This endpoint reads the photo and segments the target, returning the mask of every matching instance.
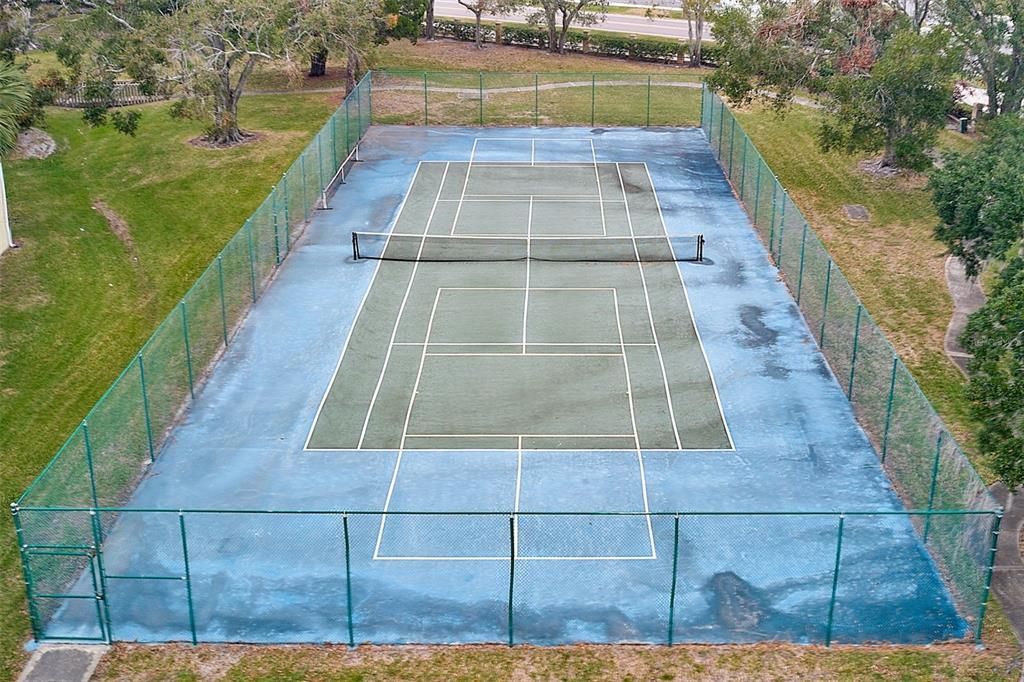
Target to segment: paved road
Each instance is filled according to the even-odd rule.
[[[688,39],[688,21],[672,19],[651,19],[641,16],[607,14],[604,21],[591,27],[596,29],[641,35],[684,39]],[[455,0],[435,0],[435,16],[453,17],[463,19],[473,19],[473,14]],[[530,12],[521,11],[505,15],[484,15],[484,19],[525,23],[527,17]],[[705,23],[704,32],[704,40],[712,40],[710,24]]]

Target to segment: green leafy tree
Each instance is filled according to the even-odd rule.
[[[482,42],[482,15],[487,14],[491,15],[499,14],[516,10],[521,4],[520,0],[457,0],[459,4],[468,10],[474,15],[475,27],[475,45],[478,49],[483,47]]]
[[[739,103],[762,100],[782,114],[804,90],[823,104],[828,114],[819,135],[822,148],[844,150],[884,150],[882,164],[917,167],[924,163],[924,150],[935,136],[952,97],[960,58],[945,32],[937,29],[918,36],[904,13],[878,0],[816,0],[792,4],[775,0],[750,0],[716,14],[713,31],[719,44],[720,68],[708,78],[709,85]]]
[[[580,26],[591,26],[601,21],[606,14],[609,2],[605,0],[537,0],[536,4],[540,9],[530,16],[529,21],[534,24],[543,25],[548,31],[547,47],[550,52],[560,54],[564,53],[567,34],[574,24]]]
[[[940,219],[935,235],[964,263],[969,276],[977,275],[985,261],[991,258],[1004,258],[1024,236],[1024,123],[1016,117],[1001,117],[987,126],[987,136],[968,154],[951,154],[946,157],[944,167],[933,172],[930,181],[933,201]]]
[[[970,374],[968,394],[973,406],[973,416],[981,425],[978,435],[978,445],[989,459],[993,469],[1011,490],[1024,484],[1024,258],[1017,256],[1002,273],[985,306],[972,315],[961,339],[964,346],[974,356],[969,364]]]

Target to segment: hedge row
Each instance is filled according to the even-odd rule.
[[[586,52],[597,55],[666,63],[688,63],[688,44],[671,39],[651,37],[634,37],[598,32],[589,32],[589,49],[583,50],[588,33],[578,30],[569,30],[565,42],[565,50],[569,52]],[[548,48],[548,34],[546,29],[520,24],[502,24],[501,44],[544,49]],[[437,36],[466,41],[475,41],[475,23],[450,19],[435,19],[435,32]],[[706,43],[702,47],[702,63],[711,66],[716,64],[717,46]],[[481,30],[483,42],[496,42],[496,26],[492,23],[483,23]]]

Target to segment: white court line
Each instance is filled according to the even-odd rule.
[[[363,295],[349,328],[330,381],[321,398],[304,443],[303,450],[308,450],[310,441],[326,401],[332,390],[340,370],[343,359],[348,347],[358,320],[363,310],[367,299],[379,272],[382,261],[377,261],[370,282]],[[398,223],[406,206],[408,198],[415,184],[422,166],[422,161],[418,164],[408,188],[402,199],[394,221],[390,226],[392,230]],[[385,250],[390,240],[391,233],[389,230],[385,245]]]
[[[515,560],[546,561],[610,561],[655,560],[656,556],[521,556],[516,553]],[[510,561],[510,556],[472,556],[466,557],[444,556],[374,556],[373,560],[389,561]]]
[[[654,343],[626,343],[622,344],[611,342],[533,342],[528,345],[562,347],[618,347],[622,346],[631,347],[654,347]],[[522,345],[518,342],[484,342],[467,341],[463,342],[429,342],[429,346],[473,346],[490,347],[494,346],[501,347]],[[417,346],[424,345],[424,342],[395,342],[395,346]]]
[[[642,455],[640,451],[640,442],[633,401],[633,394],[627,356],[624,345],[621,350],[626,381],[627,397],[634,435],[635,450],[639,466],[641,481],[641,488],[643,503],[643,513],[649,514],[649,507]],[[616,321],[620,343],[625,342],[622,330],[617,292],[613,289],[613,296]],[[656,558],[656,549],[653,536],[653,527],[648,514],[647,520],[648,532],[651,549],[651,558]]]
[[[637,258],[637,266],[643,289],[649,323],[654,340],[663,380],[669,414],[675,440],[678,447],[682,447],[668,379],[662,350],[660,346],[651,308],[650,298],[643,266],[640,260],[639,251],[634,240],[633,244],[634,252]],[[626,216],[631,238],[636,238],[627,200],[625,206]],[[616,162],[616,169],[624,199],[627,197],[620,165]],[[663,224],[664,239],[670,250],[672,248]]]
[[[516,447],[494,448],[430,448],[406,447],[403,452],[439,452],[443,453],[458,452],[486,452],[507,453],[516,451]],[[735,452],[735,448],[642,448],[643,453],[671,453],[686,452],[701,453],[724,452]],[[634,448],[596,448],[580,449],[558,448],[554,451],[561,453],[576,453],[611,452],[634,453]],[[310,452],[398,452],[393,448],[317,448],[308,450]],[[407,438],[433,438],[450,437],[446,434],[440,435],[408,434]],[[523,448],[523,452],[542,452],[551,453],[553,448]],[[588,434],[586,438],[601,438],[606,436]],[[632,438],[632,434],[617,437]],[[539,437],[568,437],[566,436],[535,436]],[[504,437],[516,437],[514,435]]]
[[[525,241],[526,237],[522,234],[507,236],[483,234],[478,233],[446,235],[407,233],[391,233],[362,232],[358,234],[379,235],[387,235],[400,238],[415,238],[432,237],[445,240],[454,239],[469,239],[476,240],[499,239]],[[627,242],[641,242],[656,241],[661,242],[667,239],[667,234],[631,237],[623,235],[578,235],[572,237],[578,241],[587,241],[596,240],[600,241],[617,240]],[[535,235],[530,239],[534,241],[555,240],[561,240],[565,237],[547,235]]]
[[[373,555],[373,559],[378,557],[387,517],[387,513],[397,480],[398,473],[401,461],[413,405],[420,381],[425,359],[425,352],[421,356],[416,378],[407,408],[399,450],[392,477],[386,497]],[[441,293],[439,289],[435,295],[426,332],[425,341],[429,342],[430,335],[438,301]]]
[[[476,148],[478,139],[475,139],[472,148],[469,162],[466,167],[466,172],[463,185],[455,215],[453,219],[450,231],[450,235],[454,235],[465,197],[467,188],[473,166],[473,160],[476,152]],[[428,232],[430,223],[428,221]]]
[[[708,359],[705,347],[702,341],[699,329],[695,320],[686,285],[678,264],[676,264],[676,272],[683,290],[692,325],[710,378],[722,421],[731,447],[719,449],[721,451],[731,451],[736,449],[729,425],[722,404],[714,373]],[[654,197],[663,231],[668,239],[668,232],[655,186],[648,166],[644,161],[643,166],[647,174]],[[669,239],[669,249],[672,243]]]
[[[391,356],[393,346],[402,317],[415,280],[419,264],[418,259],[414,264],[391,334],[383,365],[376,384],[361,430],[358,446],[362,446],[375,402],[378,397]],[[443,190],[447,176],[448,166],[446,165],[435,199],[424,229],[428,230],[436,210],[438,198]],[[421,256],[426,240],[426,233],[418,236],[421,238],[417,259]]]
[[[446,291],[523,291],[528,290],[539,291],[614,291],[614,287],[514,287],[439,287]]]
[[[556,352],[546,353],[542,352],[522,353],[489,353],[485,352],[475,353],[464,352],[434,353],[427,352],[423,354],[428,357],[507,357],[520,356],[567,357],[618,357],[623,353],[564,353]],[[540,344],[530,344],[533,345],[542,345]]]
[[[532,195],[539,201],[545,201],[549,200],[555,202],[578,200],[596,201],[599,197],[595,194],[562,194],[550,193],[539,195],[509,193],[505,194],[466,194],[464,198],[476,200],[497,201],[507,201],[516,200],[525,201]],[[444,201],[456,201],[451,198]],[[479,164],[474,164],[474,167],[479,167]]]
[[[527,242],[525,287],[524,298],[524,306],[522,324],[522,354],[527,355],[527,324],[530,292],[531,244],[530,239],[532,235],[533,206],[534,200],[532,194],[529,201],[527,225]]]
[[[535,434],[531,433],[523,434],[501,434],[483,433],[465,434],[440,433],[436,434],[408,434],[408,437],[430,437],[439,438],[443,437],[460,438],[572,438],[634,438],[635,434],[631,433],[625,434]],[[511,448],[507,448],[503,451],[509,451]],[[628,452],[632,450],[624,450]]]
[[[599,172],[599,168],[596,157],[596,152],[592,138],[590,142],[591,151],[592,155],[598,194],[603,236],[607,236],[607,227],[606,216],[604,206],[603,192],[601,186],[601,180]]]
[[[555,195],[466,195],[461,203],[526,203],[531,196],[536,203],[574,203],[595,204],[603,201],[595,195],[585,195],[560,198]],[[621,200],[604,199],[603,203],[609,204],[616,203],[625,203]],[[459,199],[441,199],[439,203],[457,203]],[[498,198],[475,198],[477,197],[500,197]]]

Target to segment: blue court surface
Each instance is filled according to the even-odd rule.
[[[112,638],[120,640],[189,640],[192,622],[200,641],[299,642],[457,642],[508,641],[538,643],[644,641],[739,642],[780,639],[802,642],[841,641],[928,642],[962,637],[968,629],[800,315],[699,130],[434,128],[381,126],[367,133],[359,162],[333,198],[333,209],[318,213],[170,438],[103,545]],[[654,263],[416,263],[353,259],[352,231],[522,237],[523,220],[552,236],[705,235],[704,260]],[[95,604],[73,599],[56,611],[52,636],[95,636]],[[644,233],[625,219],[630,208],[645,221]],[[185,583],[182,535],[186,523],[189,584]],[[838,523],[844,523],[842,552],[836,569]]]

